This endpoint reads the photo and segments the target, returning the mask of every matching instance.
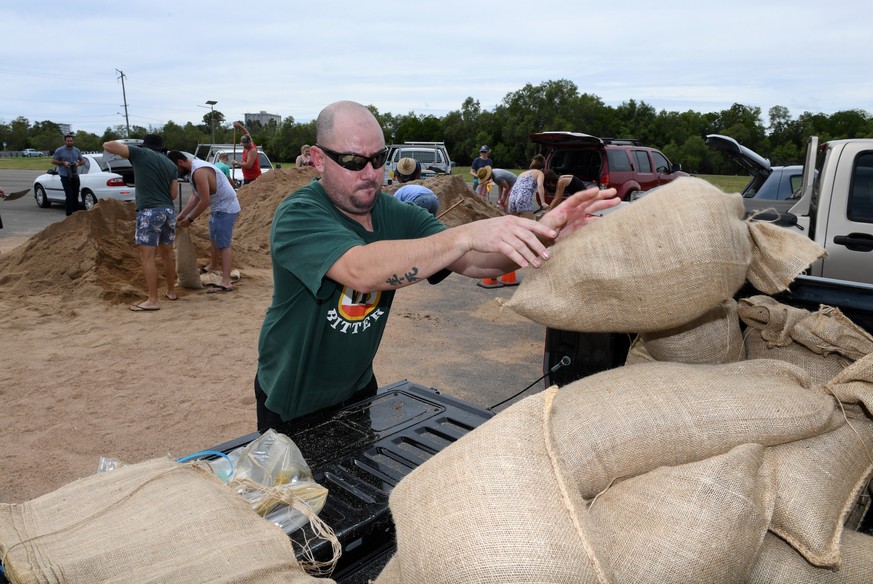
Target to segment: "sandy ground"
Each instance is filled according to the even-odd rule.
[[[238,263],[242,276],[234,293],[207,296],[204,290],[180,289],[177,302],[163,301],[161,311],[137,314],[126,309],[129,303],[143,298],[144,285],[130,235],[133,230],[131,205],[100,205],[89,213],[78,213],[21,242],[6,239],[0,253],[0,393],[4,419],[0,432],[0,503],[26,501],[95,472],[100,455],[132,463],[163,455],[182,456],[249,433],[255,430],[255,406],[252,385],[257,356],[257,335],[273,290],[265,234],[277,200],[268,190],[288,194],[289,185],[266,183],[258,190],[252,184],[239,192],[246,219],[238,224]],[[468,279],[454,275],[438,286],[418,285],[399,291],[375,367],[381,386],[406,378],[487,408],[522,389],[540,375],[544,329],[499,306],[497,298],[509,299],[514,288],[484,290]],[[206,258],[204,231],[191,231],[202,264]],[[291,182],[312,178],[290,176]],[[457,222],[476,217],[459,216]]]

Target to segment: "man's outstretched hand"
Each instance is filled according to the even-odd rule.
[[[540,219],[540,223],[550,227],[558,232],[557,240],[563,239],[597,218],[594,214],[617,205],[621,202],[616,196],[617,192],[614,188],[602,190],[597,187],[593,187],[582,191],[578,192],[567,198],[557,207],[547,213]]]

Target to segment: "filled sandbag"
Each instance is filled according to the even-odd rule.
[[[641,334],[640,339],[645,352],[657,361],[668,361],[693,364],[719,364],[735,362],[744,358],[745,354],[742,335],[737,314],[737,302],[733,299],[728,299],[708,311],[693,321],[672,329]]]
[[[776,536],[769,533],[765,538],[749,580],[749,584],[870,584],[873,580],[873,537],[847,529],[842,535],[841,547],[843,551],[843,561],[839,570],[816,567],[808,562],[788,544]]]
[[[797,365],[805,369],[816,383],[826,382],[851,363],[873,352],[873,337],[855,324],[835,307],[823,306],[815,312],[783,304],[768,296],[759,295],[739,300],[738,315],[747,328],[745,339],[746,352],[749,359],[762,358],[780,359]]]
[[[721,365],[692,365],[664,362],[642,363],[610,370],[576,381],[561,388],[554,399],[553,432],[562,458],[585,499],[593,497],[616,479],[637,476],[661,466],[675,466],[722,454],[741,444],[756,443],[768,446],[799,440],[833,430],[846,422],[832,397],[813,391],[804,372],[791,364],[770,360],[754,360]]]
[[[805,439],[768,448],[766,456],[767,464],[772,467],[777,487],[776,505],[770,529],[789,543],[812,564],[820,567],[839,568],[841,563],[840,541],[846,519],[854,508],[859,497],[866,488],[873,473],[873,420],[862,418],[848,418],[847,423],[832,431]]]
[[[597,534],[600,556],[609,564],[617,582],[625,582],[661,584],[670,582],[745,583],[755,562],[773,512],[775,492],[772,474],[763,464],[765,447],[755,444],[740,445],[723,455],[679,466],[663,467],[616,484],[595,499],[589,510],[591,523]]]
[[[513,404],[412,471],[396,485],[390,496],[390,506],[397,530],[397,549],[384,582],[402,581],[406,584],[541,582],[584,584],[615,581],[604,569],[595,553],[596,546],[591,537],[585,503],[569,480],[557,453],[550,430],[552,403],[555,387]]]
[[[179,464],[169,459],[155,459],[86,477],[31,501],[19,504],[0,504],[0,553],[7,578],[16,584],[59,583],[161,583],[198,582],[231,583],[282,583],[325,582],[308,575],[297,562],[290,539],[280,528],[259,516],[203,464]]]
[[[780,254],[805,238],[786,229],[772,230],[765,228],[766,235],[752,238],[740,194],[726,194],[704,180],[688,177],[674,181],[648,196],[609,214],[563,239],[553,247],[550,259],[539,269],[528,271],[519,287],[505,306],[538,323],[557,329],[585,332],[651,332],[671,329],[688,323],[734,295],[745,281],[753,261],[758,265],[751,271],[761,291],[774,292],[779,290],[766,288],[777,283],[787,283],[824,252],[819,246],[797,245],[804,251],[800,262],[794,252],[785,259],[765,248],[752,249],[761,242]]]
[[[834,396],[845,405],[856,405],[863,408],[868,416],[873,416],[873,352],[848,366],[822,386],[821,390]]]
[[[197,252],[190,235],[190,229],[186,228],[180,228],[176,230],[175,249],[177,278],[180,286],[189,289],[202,289],[203,287],[197,262]]]

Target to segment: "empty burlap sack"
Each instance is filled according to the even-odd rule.
[[[505,305],[533,321],[557,329],[590,332],[650,332],[671,329],[688,323],[734,295],[751,273],[762,291],[770,293],[778,290],[764,288],[776,282],[787,284],[824,251],[818,246],[812,254],[806,246],[799,246],[809,257],[800,262],[794,253],[786,257],[770,254],[768,248],[760,248],[753,253],[753,243],[770,246],[780,253],[804,237],[788,230],[755,227],[743,220],[744,210],[741,195],[724,193],[706,181],[690,177],[676,180],[651,195],[609,214],[572,234],[553,247],[551,257],[541,268],[528,271],[520,286]],[[749,231],[753,228],[760,232],[754,239]],[[750,271],[752,261],[762,264]]]
[[[839,545],[844,523],[873,475],[873,421],[865,418],[849,418],[846,424],[830,432],[798,441],[767,448],[767,464],[772,466],[777,483],[777,500],[770,529],[791,544],[811,563],[817,566],[839,568],[841,559]]]
[[[594,501],[590,508],[590,521],[597,535],[599,557],[610,566],[616,582],[650,583],[654,584],[699,582],[716,583],[746,582],[770,522],[775,496],[772,473],[763,464],[765,447],[755,444],[740,445],[725,454],[693,463],[671,467],[662,467],[612,486]]]
[[[873,580],[873,537],[849,530],[845,530],[842,536],[843,563],[838,571],[816,567],[810,564],[789,545],[771,533],[766,536],[749,580],[749,584],[870,584]]]
[[[24,504],[0,504],[0,555],[9,580],[17,584],[58,583],[158,583],[177,584],[181,582],[252,583],[324,582],[307,575],[298,563],[289,538],[278,527],[258,516],[247,504],[202,465],[180,464],[168,459],[157,459],[86,477]]]
[[[786,289],[796,276],[805,270],[816,260],[827,255],[825,249],[801,233],[771,223],[753,220],[749,221],[749,229],[752,240],[752,257],[747,278],[756,289],[767,294],[773,294]]]
[[[759,295],[740,300],[738,307],[739,318],[747,325],[745,340],[747,358],[770,358],[784,360],[795,364],[807,370],[814,382],[821,383],[830,379],[849,364],[873,351],[873,337],[855,324],[835,307],[823,306],[816,312],[786,305],[768,296]]]
[[[691,322],[672,329],[641,334],[640,339],[646,353],[656,360],[696,364],[720,364],[734,362],[744,358],[743,339],[737,314],[737,304],[735,300],[728,299]]]
[[[197,262],[197,252],[190,236],[190,229],[186,228],[179,228],[176,232],[175,247],[177,278],[180,286],[189,289],[199,289],[203,288]]]
[[[641,363],[653,362],[657,360],[650,355],[645,346],[640,335],[636,335],[630,345],[626,359],[625,365],[631,365]]]
[[[835,429],[845,421],[833,398],[810,390],[804,371],[788,363],[770,360],[754,360],[722,365],[692,365],[664,362],[643,363],[606,371],[569,384],[558,391],[554,405],[553,430],[562,458],[584,498],[592,498],[616,479],[637,476],[661,466],[675,466],[722,454],[741,444],[756,443],[768,446],[802,439]]]
[[[834,395],[842,404],[858,405],[863,406],[868,416],[873,415],[873,352],[848,366],[823,386],[821,390]]]
[[[556,451],[550,430],[551,406],[556,389],[551,389],[517,402],[419,466],[397,484],[390,496],[390,507],[397,529],[397,551],[382,582],[402,582],[406,584],[471,583],[588,583],[613,581],[596,556],[584,502],[568,479]]]

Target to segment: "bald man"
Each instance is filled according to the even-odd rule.
[[[260,332],[258,368],[255,380],[259,431],[337,404],[349,403],[377,393],[373,365],[396,290],[426,280],[436,284],[452,271],[474,278],[496,277],[524,266],[540,267],[548,258],[548,245],[587,223],[589,215],[618,203],[614,189],[580,192],[538,222],[513,216],[485,219],[448,229],[425,210],[380,192],[387,154],[382,128],[366,106],[345,100],[325,107],[316,120],[316,144],[311,147],[311,158],[320,177],[284,200],[277,208],[269,236],[275,292]]]

